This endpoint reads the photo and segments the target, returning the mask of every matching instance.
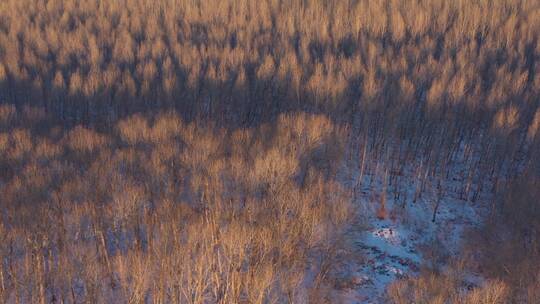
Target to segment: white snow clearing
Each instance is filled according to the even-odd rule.
[[[427,263],[435,263],[444,270],[446,260],[434,261],[430,257],[430,252],[437,250],[448,257],[458,255],[464,231],[480,224],[486,209],[485,202],[489,194],[482,190],[476,203],[460,199],[458,189],[464,175],[463,166],[456,165],[444,182],[446,191],[442,197],[434,191],[426,191],[414,203],[415,187],[415,175],[405,173],[397,180],[404,194],[397,203],[390,192],[377,177],[366,172],[360,181],[357,164],[353,161],[347,165],[349,172],[349,180],[356,193],[354,199],[357,210],[356,220],[347,233],[346,241],[352,257],[343,262],[338,281],[335,287],[337,303],[386,303],[386,288],[397,279],[418,275],[421,266]],[[381,218],[376,211],[380,208],[380,193],[388,192],[385,199],[387,217]],[[475,273],[466,274],[467,285],[481,285],[482,277]],[[434,207],[437,196],[440,200],[439,207]],[[433,216],[435,208],[437,209],[434,223]],[[429,182],[435,184],[435,180]]]

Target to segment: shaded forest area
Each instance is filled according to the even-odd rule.
[[[500,301],[532,301],[540,288],[539,242],[540,108],[540,3],[536,1],[351,0],[345,1],[295,0],[291,1],[85,0],[3,0],[0,5],[0,302],[12,303],[256,303],[331,302],[332,272],[343,248],[341,237],[356,211],[351,201],[356,192],[339,178],[339,166],[351,159],[360,159],[359,174],[385,175],[395,199],[416,200],[428,188],[459,192],[465,203],[475,203],[482,192],[492,193],[490,217],[479,231],[472,233],[474,259],[496,283],[468,297],[469,303],[480,303],[495,293]],[[389,301],[466,301],[452,292],[452,278],[431,271],[419,278],[396,283],[389,292]],[[397,185],[406,165],[414,164],[418,183],[414,197],[408,197]],[[449,189],[444,182],[458,157],[466,169],[459,189]]]

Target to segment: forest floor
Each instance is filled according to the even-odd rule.
[[[487,191],[480,194],[476,202],[460,199],[459,194],[460,176],[464,176],[464,167],[457,164],[452,168],[450,176],[445,182],[446,193],[441,198],[434,223],[433,215],[437,198],[435,193],[427,191],[414,203],[415,181],[413,175],[405,173],[398,181],[406,197],[395,201],[393,195],[388,194],[386,200],[387,217],[381,218],[377,211],[380,207],[380,195],[383,191],[383,183],[366,173],[360,180],[357,161],[346,161],[343,178],[349,177],[350,187],[355,188],[354,203],[356,210],[355,219],[347,232],[345,243],[347,258],[342,261],[335,285],[337,303],[384,303],[387,287],[397,279],[418,275],[422,267],[436,267],[445,271],[449,257],[459,257],[466,230],[479,226],[487,211],[486,202],[489,197]],[[480,274],[470,271],[463,276],[462,288],[470,288],[482,284],[482,278]]]

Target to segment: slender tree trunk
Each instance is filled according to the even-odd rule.
[[[363,179],[364,172],[365,166],[366,155],[367,149],[367,136],[366,139],[364,143],[363,148],[362,157],[360,167],[360,173],[359,180],[362,181]]]
[[[13,239],[11,239],[10,244],[10,272],[11,274],[14,293],[15,298],[15,302],[16,304],[20,304],[19,285],[17,271],[19,271],[15,268],[14,261],[14,248]]]
[[[40,251],[38,251],[36,255],[37,272],[37,276],[39,293],[39,303],[42,304],[46,304],[45,285],[44,279],[45,281],[44,268],[44,260],[42,255]]]
[[[5,302],[5,287],[4,270],[4,259],[3,255],[0,255],[0,300],[4,302]]]
[[[436,217],[442,198],[442,187],[441,182],[439,179],[437,186],[437,196],[432,218],[432,222],[435,223],[436,219]]]

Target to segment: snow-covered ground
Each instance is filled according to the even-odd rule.
[[[456,163],[444,185],[445,189],[438,208],[435,222],[432,221],[437,193],[428,190],[424,192],[421,198],[414,202],[415,182],[414,174],[404,173],[399,179],[400,186],[406,194],[405,199],[395,202],[390,194],[391,188],[382,187],[383,182],[366,173],[359,181],[358,164],[354,159],[346,164],[348,172],[341,177],[349,179],[350,186],[355,188],[354,203],[357,210],[356,218],[346,237],[349,254],[341,269],[336,285],[336,299],[338,303],[385,303],[386,290],[390,283],[398,279],[417,275],[421,267],[427,263],[436,263],[444,270],[445,259],[433,261],[431,252],[438,250],[442,256],[458,256],[465,229],[480,225],[485,210],[485,202],[489,194],[484,192],[475,203],[459,199],[458,189],[465,171],[463,164]],[[388,192],[386,202],[387,216],[383,219],[377,216],[377,210],[380,206],[380,192]],[[473,272],[467,275],[470,279],[470,285],[480,284],[482,278]]]

